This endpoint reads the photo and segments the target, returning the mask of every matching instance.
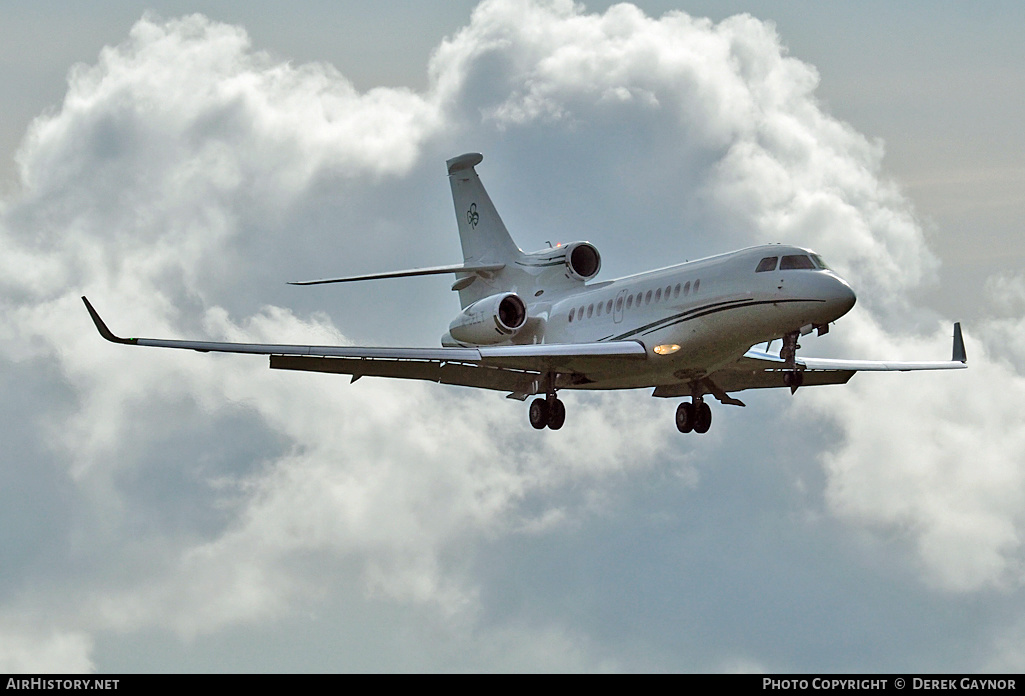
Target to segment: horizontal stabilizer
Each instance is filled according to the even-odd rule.
[[[328,279],[289,282],[290,285],[311,285],[350,282],[369,280],[430,275],[437,275],[451,273],[477,273],[496,272],[504,268],[506,264],[457,264],[450,265],[362,275]]]

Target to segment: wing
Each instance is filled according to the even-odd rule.
[[[521,398],[543,391],[542,381],[547,372],[558,373],[561,379],[570,383],[587,381],[589,372],[607,368],[610,357],[644,361],[647,357],[645,347],[637,341],[571,344],[548,344],[459,348],[399,348],[236,343],[143,338],[122,338],[112,333],[88,300],[83,296],[84,304],[103,339],[120,344],[193,350],[200,352],[222,352],[269,355],[271,369],[278,369],[349,374],[355,380],[366,375],[421,380],[511,392],[510,397]]]
[[[966,352],[960,323],[955,323],[951,361],[875,361],[808,358],[796,358],[797,365],[806,371],[821,372],[894,371],[908,371],[965,369],[967,365]],[[769,368],[774,365],[776,369],[793,370],[793,366],[788,366],[779,356],[752,349],[745,354],[744,360],[752,360]]]
[[[966,369],[967,359],[960,323],[955,323],[951,361],[884,361],[844,360],[796,357],[794,364],[787,363],[777,355],[752,349],[736,362],[699,380],[696,386],[702,394],[711,394],[724,403],[743,406],[741,402],[728,394],[749,389],[774,388],[789,388],[794,391],[801,386],[809,386],[847,383],[858,371],[909,371]],[[666,385],[656,388],[653,396],[668,397],[691,396],[695,387],[687,383],[676,385]]]

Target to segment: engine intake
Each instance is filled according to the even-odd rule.
[[[565,261],[569,276],[580,281],[586,281],[596,276],[601,266],[601,257],[596,247],[588,242],[577,242],[570,245],[566,252]]]
[[[460,315],[450,323],[449,333],[453,339],[464,344],[485,345],[503,342],[515,336],[526,324],[527,314],[526,305],[516,293],[508,292],[486,297],[466,307]]]

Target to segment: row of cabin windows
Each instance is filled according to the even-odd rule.
[[[625,299],[625,309],[631,309],[636,303],[637,307],[664,300],[680,298],[681,293],[685,296],[691,293],[691,282],[689,281],[682,285],[678,284],[657,289],[628,295]],[[582,306],[570,310],[568,321],[573,322],[575,318],[580,320],[594,316],[599,316],[612,313],[614,302],[616,311],[622,310],[624,305],[624,298],[620,296],[617,300],[610,299],[606,302]],[[693,293],[699,292],[700,280],[693,281]]]
[[[779,264],[779,270],[831,270],[816,253],[809,255],[789,255],[783,256],[781,260],[775,256],[766,257],[761,260],[756,268],[756,272],[768,272],[776,270],[778,260]]]

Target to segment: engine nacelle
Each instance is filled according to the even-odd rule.
[[[526,305],[516,293],[505,292],[483,298],[466,307],[460,315],[450,323],[449,333],[452,338],[463,344],[486,345],[504,342],[516,335],[526,325],[527,315]]]
[[[568,276],[577,280],[584,281],[589,280],[597,275],[601,266],[601,257],[596,247],[588,242],[575,242],[567,246],[565,257],[565,263]]]

